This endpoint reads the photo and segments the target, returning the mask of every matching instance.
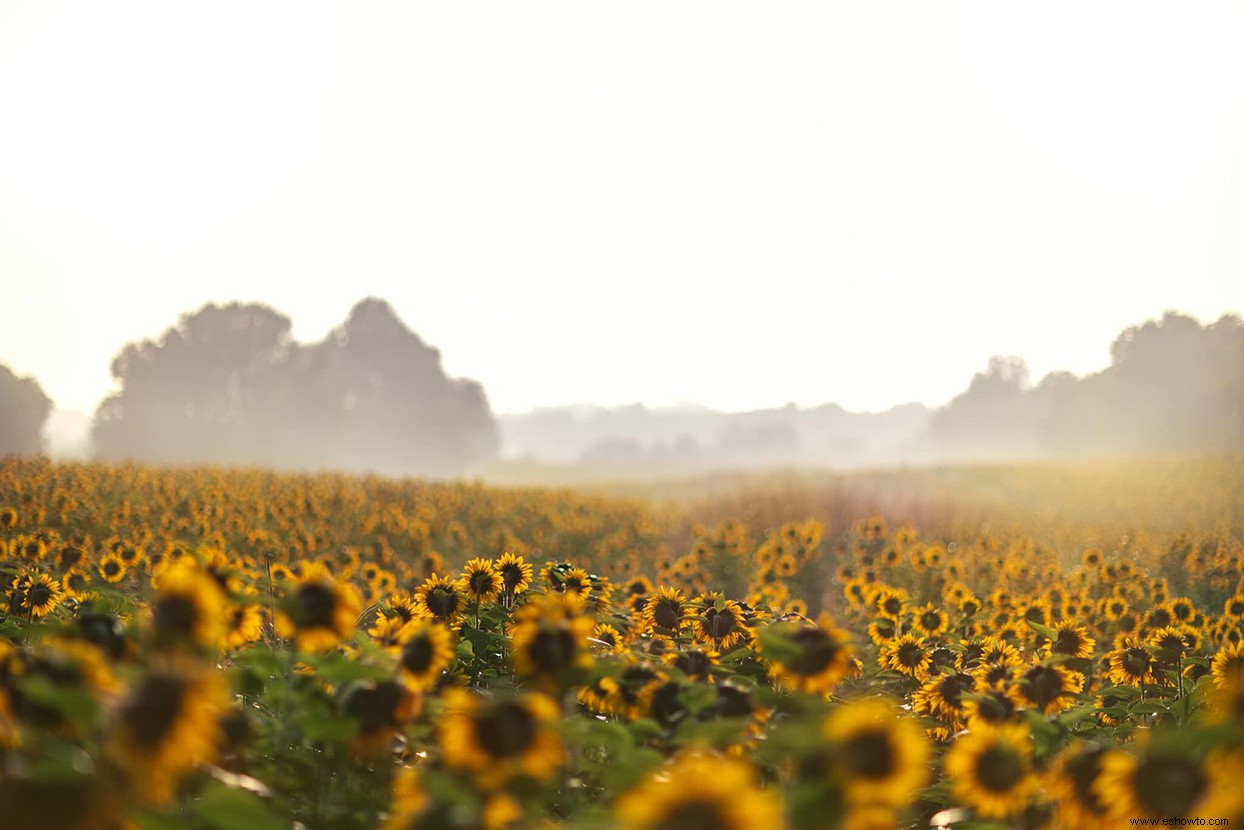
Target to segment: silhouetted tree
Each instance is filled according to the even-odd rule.
[[[161,462],[217,462],[261,464],[287,468],[328,468],[398,474],[457,475],[495,457],[499,440],[483,389],[476,382],[445,377],[438,354],[404,326],[388,303],[372,298],[357,304],[344,324],[319,343],[305,347],[292,341],[289,319],[262,305],[210,306],[184,318],[158,341],[127,345],[111,368],[122,388],[99,406],[94,427],[95,450],[103,459],[131,458]]]
[[[1028,366],[1022,359],[1012,356],[993,356],[985,371],[975,374],[967,390],[932,415],[928,429],[932,442],[945,456],[956,459],[1010,458],[1034,451],[1035,429],[1027,394],[1030,387]]]
[[[184,315],[176,326],[166,331],[160,340],[128,344],[112,363],[111,372],[121,389],[104,400],[97,411],[92,433],[96,454],[105,459],[131,458],[159,462],[256,462],[269,460],[258,456],[270,435],[257,423],[275,383],[278,389],[292,346],[289,319],[265,306],[234,303],[222,307],[210,304],[194,314]]]
[[[7,367],[0,365],[0,456],[13,454],[24,455],[38,454],[43,451],[42,431],[52,408],[52,402],[33,378],[19,378]]]

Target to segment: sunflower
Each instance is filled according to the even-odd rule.
[[[1244,621],[1244,593],[1236,593],[1225,601],[1224,606],[1224,616],[1239,621]]]
[[[445,692],[444,699],[446,709],[440,722],[440,745],[446,766],[470,771],[484,788],[493,789],[514,778],[549,779],[563,762],[566,750],[553,728],[559,714],[556,701],[537,692],[518,697],[501,697],[489,699],[456,687]]]
[[[680,632],[689,613],[686,598],[680,589],[665,587],[649,598],[644,608],[642,619],[646,626],[657,634],[665,636],[675,636]]]
[[[913,793],[923,787],[928,779],[930,751],[919,726],[910,718],[901,717],[893,704],[877,697],[847,703],[833,712],[823,727],[823,735],[835,749],[834,756],[840,761],[835,770],[842,778],[847,801],[853,804],[877,804],[900,808],[910,803]]]
[[[319,563],[306,563],[293,591],[286,597],[285,608],[277,617],[278,632],[283,637],[293,637],[296,650],[308,652],[323,652],[332,648],[353,631],[361,609],[361,600],[353,587],[332,577],[326,566]]]
[[[415,715],[419,707],[419,698],[404,684],[394,681],[382,681],[360,686],[351,686],[341,702],[341,713],[357,722],[357,729],[350,741],[348,750],[352,756],[368,758],[378,756],[391,747],[399,732]]]
[[[108,553],[101,558],[98,567],[98,573],[105,582],[114,584],[119,582],[126,576],[128,569],[125,563],[114,553]]]
[[[594,627],[591,638],[593,644],[610,653],[620,653],[626,650],[626,643],[621,634],[614,626],[604,623],[597,623]]]
[[[413,767],[403,766],[398,768],[393,777],[392,794],[389,816],[382,826],[382,830],[409,830],[422,824],[421,818],[430,805],[431,801],[420,783],[418,770]]]
[[[1060,665],[1036,665],[1029,668],[1012,683],[1009,690],[1012,697],[1018,707],[1036,710],[1047,716],[1055,714],[1074,704],[1078,693],[1083,689],[1085,681],[1083,674],[1071,671]]]
[[[628,665],[616,676],[603,677],[598,685],[603,694],[603,711],[626,719],[633,720],[647,715],[651,707],[652,697],[658,688],[667,683],[668,677],[645,664],[632,662]]]
[[[920,636],[929,639],[935,639],[948,631],[949,627],[949,619],[945,612],[930,603],[923,608],[916,610],[913,614],[913,627]]]
[[[880,618],[897,622],[908,609],[909,597],[906,591],[900,588],[894,588],[884,585],[877,593],[873,599],[872,604],[876,614]]]
[[[1056,635],[1053,641],[1047,645],[1052,653],[1078,658],[1090,658],[1097,641],[1088,635],[1087,630],[1073,620],[1063,620],[1053,627]]]
[[[720,654],[716,651],[694,647],[690,647],[685,649],[663,655],[663,661],[682,672],[687,678],[712,683],[715,679],[712,674],[713,669],[719,665]]]
[[[684,752],[619,798],[613,807],[617,830],[663,830],[667,828],[713,828],[717,830],[776,830],[784,826],[782,810],[776,795],[758,785],[753,768],[745,761],[692,752]]]
[[[458,589],[481,605],[492,602],[499,596],[504,588],[504,581],[501,574],[497,572],[491,559],[473,558],[467,563],[459,580]]]
[[[1244,686],[1244,641],[1224,647],[1216,653],[1211,662],[1211,673],[1213,677],[1213,683],[1218,689],[1226,688],[1230,685]]]
[[[263,637],[263,615],[260,605],[254,603],[234,604],[226,613],[224,632],[219,641],[218,647],[222,651],[234,651]]]
[[[178,564],[167,570],[158,578],[157,594],[152,604],[152,627],[157,646],[165,647],[185,645],[197,648],[215,648],[226,632],[226,598],[216,582],[195,564]]]
[[[407,686],[416,691],[426,691],[435,687],[445,671],[452,667],[456,659],[452,631],[444,624],[426,618],[411,621],[403,625],[395,635],[398,646],[392,650],[397,654],[399,676]]]
[[[701,609],[699,614],[692,618],[692,632],[697,640],[704,643],[712,643],[718,650],[729,649],[748,638],[749,633],[744,626],[742,610],[736,602],[726,599],[718,592],[712,592],[696,599],[695,604]]]
[[[1154,658],[1150,651],[1133,638],[1124,637],[1116,648],[1107,655],[1110,668],[1108,675],[1113,682],[1119,685],[1138,685],[1154,680],[1156,667]]]
[[[458,621],[465,611],[466,596],[460,587],[460,581],[448,576],[443,577],[433,574],[416,591],[414,597],[415,604],[420,614],[431,618],[439,622],[452,625]]]
[[[964,694],[962,707],[963,717],[969,729],[980,729],[1012,721],[1018,711],[1015,703],[1008,691],[1002,686],[985,687],[982,681],[978,678],[978,690],[971,694]]]
[[[578,673],[591,668],[594,662],[588,646],[595,622],[583,613],[585,600],[577,593],[543,595],[517,611],[510,629],[514,667],[519,675],[535,679],[544,688],[564,688],[572,682]]]
[[[970,732],[954,742],[946,754],[945,772],[956,798],[975,809],[984,818],[1003,819],[1022,812],[1039,783],[1031,768],[1032,747],[1026,727],[1020,724],[1007,724]]]
[[[168,802],[179,778],[196,764],[213,758],[219,740],[220,718],[228,703],[228,689],[223,676],[212,666],[201,665],[184,660],[154,662],[120,707],[110,733],[110,748],[120,766],[127,772],[130,783],[143,798],[158,803]]]
[[[1045,779],[1047,792],[1052,796],[1057,812],[1058,826],[1081,828],[1085,830],[1104,830],[1109,827],[1116,827],[1118,823],[1111,820],[1109,805],[1097,792],[1097,783],[1102,771],[1102,761],[1107,753],[1106,748],[1099,744],[1080,741],[1074,744],[1056,756],[1050,770]]]
[[[1151,743],[1136,754],[1119,750],[1108,751],[1101,761],[1101,772],[1094,791],[1109,808],[1112,817],[1118,821],[1128,818],[1144,818],[1157,819],[1195,815],[1203,798],[1209,794],[1211,778],[1203,762],[1185,752],[1177,752]]]
[[[973,692],[978,682],[973,676],[960,672],[949,672],[944,674],[931,675],[913,695],[912,704],[915,711],[943,720],[956,727],[960,724],[965,700],[964,695]]]
[[[923,681],[927,677],[932,658],[923,638],[909,632],[889,641],[880,651],[878,660],[882,667],[905,674],[919,681]]]
[[[1186,597],[1178,597],[1166,603],[1166,607],[1172,617],[1174,622],[1184,624],[1191,622],[1196,614],[1196,610],[1192,601]]]
[[[772,632],[776,629],[784,642],[781,649],[769,649],[768,663],[770,674],[781,686],[811,694],[826,694],[852,670],[852,656],[847,633],[835,627],[828,615],[822,615],[815,625],[800,623],[775,623],[764,630]]]
[[[421,615],[413,597],[398,594],[390,596],[386,601],[378,606],[377,613],[377,625],[383,620],[396,622],[398,628]]]
[[[10,608],[15,610],[18,614],[36,619],[46,616],[56,609],[64,597],[60,582],[45,573],[26,570],[14,581],[10,596]]]

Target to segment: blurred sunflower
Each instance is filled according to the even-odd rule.
[[[1101,744],[1078,741],[1056,756],[1045,779],[1046,788],[1054,803],[1059,826],[1087,830],[1104,830],[1118,826],[1111,816],[1108,803],[1098,794],[1097,783],[1102,771],[1102,761],[1108,752]]]
[[[834,710],[821,731],[834,749],[835,769],[841,777],[847,801],[853,804],[880,804],[895,808],[906,807],[915,793],[928,782],[930,752],[920,728],[913,719],[901,716],[894,705],[882,699],[868,698],[848,703]]]
[[[776,794],[759,786],[753,769],[744,761],[696,753],[684,752],[666,767],[658,770],[618,799],[614,807],[615,826],[620,830],[672,830],[676,828],[712,828],[716,830],[777,830],[784,826],[782,811]]]
[[[1193,815],[1199,813],[1198,804],[1209,792],[1210,777],[1203,763],[1187,753],[1152,744],[1142,747],[1138,754],[1119,750],[1109,750],[1101,760],[1101,771],[1094,790],[1113,816],[1118,821],[1130,818],[1160,819]]]
[[[425,618],[410,621],[400,628],[395,637],[398,645],[394,650],[397,656],[399,676],[407,686],[418,691],[428,691],[436,686],[444,672],[452,667],[456,659],[451,630],[444,624]]]
[[[765,630],[778,629],[785,646],[767,655],[770,675],[780,684],[791,689],[812,694],[826,694],[852,670],[852,656],[847,633],[835,627],[828,615],[822,615],[815,625],[799,623],[775,623]]]
[[[130,784],[146,800],[161,804],[171,799],[177,781],[196,764],[213,758],[219,741],[220,717],[228,704],[228,690],[224,676],[212,666],[197,664],[184,659],[154,661],[123,702],[110,729],[110,745],[113,756],[126,773]]]
[[[956,740],[948,750],[945,761],[945,772],[955,796],[983,817],[991,819],[1004,819],[1017,814],[1026,807],[1038,784],[1031,765],[1032,749],[1026,726],[1018,724],[1008,724],[970,732]]]
[[[353,631],[361,609],[361,601],[355,589],[347,583],[334,579],[325,565],[317,562],[305,564],[292,591],[287,595],[281,611],[277,616],[277,630],[281,637],[293,638],[296,650],[307,652],[324,652],[332,648]]]
[[[1021,708],[1032,709],[1048,716],[1058,713],[1074,704],[1078,694],[1084,687],[1085,679],[1082,674],[1068,670],[1062,665],[1047,666],[1038,664],[1027,669],[1011,685],[1009,691],[1017,706]]]
[[[446,766],[470,771],[484,788],[495,788],[514,778],[549,779],[564,761],[565,749],[553,726],[559,715],[557,703],[538,692],[518,697],[485,698],[478,694],[455,688],[446,691],[443,697],[446,708],[440,722],[440,746]]]
[[[516,611],[510,630],[514,666],[519,675],[535,679],[545,689],[563,688],[572,684],[576,674],[590,668],[593,663],[588,641],[594,628],[595,622],[584,613],[584,600],[580,595],[569,593],[543,595]]]
[[[217,582],[194,564],[179,564],[161,573],[156,586],[157,593],[152,603],[152,632],[157,647],[186,646],[215,649],[226,632],[226,599]]]

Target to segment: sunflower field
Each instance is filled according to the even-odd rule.
[[[238,470],[59,464],[7,458],[0,472],[0,828],[670,828],[1108,828],[1143,819],[1244,820],[1244,538],[1239,465],[1186,466],[1170,481],[1104,495],[1094,474],[1050,478],[1059,498],[1082,507],[1072,522],[1029,511],[1029,524],[982,522],[979,514],[897,509],[842,518],[809,495],[677,503],[554,490]],[[1145,512],[1199,492],[1197,526],[1178,528]],[[1084,506],[1100,502],[1112,511],[1097,524]],[[1116,525],[1117,515],[1133,515],[1127,536]]]

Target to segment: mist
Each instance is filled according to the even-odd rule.
[[[731,413],[692,404],[670,407],[548,407],[521,414],[496,415],[481,382],[446,375],[438,351],[409,329],[386,301],[367,297],[320,342],[294,341],[290,319],[268,306],[237,302],[186,313],[157,339],[131,342],[110,363],[117,386],[92,415],[54,410],[35,379],[5,375],[3,453],[47,452],[55,458],[183,464],[224,464],[440,478],[481,477],[505,482],[677,478],[724,471],[876,469],[990,462],[1099,460],[1197,454],[1244,454],[1244,321],[1232,314],[1207,325],[1176,311],[1125,329],[1113,340],[1109,367],[1085,376],[1053,371],[1034,383],[1022,357],[993,355],[953,399],[937,407],[908,401],[879,412],[850,412],[833,402]]]

